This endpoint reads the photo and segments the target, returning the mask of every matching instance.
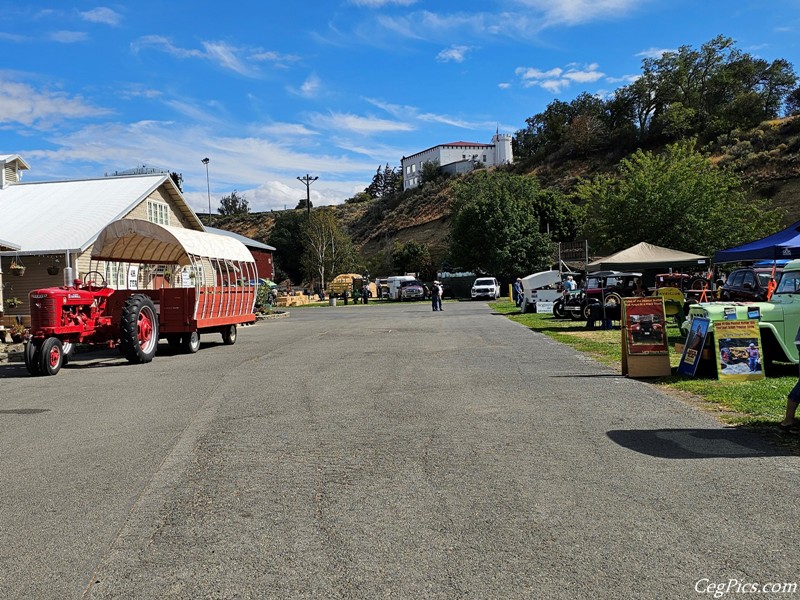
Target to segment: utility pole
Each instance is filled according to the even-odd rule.
[[[210,160],[208,157],[205,158],[200,161],[205,165],[207,174],[207,185],[208,207],[208,212],[207,225],[211,224],[210,223],[211,212],[210,191],[209,172],[208,167]]]
[[[306,196],[307,204],[307,213],[310,221],[310,184],[317,180],[318,180],[319,176],[312,177],[308,174],[304,177],[295,177],[300,181],[306,185],[307,191],[307,198]]]

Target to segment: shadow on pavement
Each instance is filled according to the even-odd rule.
[[[710,458],[742,458],[764,456],[792,456],[797,454],[797,450],[790,447],[782,447],[768,443],[764,435],[769,432],[766,428],[762,431],[740,428],[724,428],[720,429],[670,429],[648,430],[614,430],[607,432],[608,437],[619,445],[637,452],[660,458],[681,459]]]

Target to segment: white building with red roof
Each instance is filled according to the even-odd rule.
[[[401,166],[403,173],[403,190],[417,188],[421,183],[423,165],[428,162],[438,165],[444,173],[452,174],[469,172],[477,166],[484,167],[490,167],[513,163],[511,135],[497,132],[492,138],[492,144],[484,144],[472,142],[459,141],[438,145],[401,159]]]

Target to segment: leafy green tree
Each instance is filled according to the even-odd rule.
[[[561,196],[551,191],[543,191],[535,178],[515,175],[501,171],[478,171],[454,183],[455,205],[450,231],[450,258],[463,268],[504,278],[513,277],[548,268],[553,256],[553,238],[545,232],[549,229],[559,235],[574,233],[578,215]]]
[[[309,199],[305,198],[301,198],[295,208],[295,210],[302,209],[313,208],[313,204]]]
[[[426,244],[414,240],[410,240],[404,243],[396,242],[392,250],[391,257],[391,261],[394,272],[399,273],[404,273],[411,272],[418,273],[425,279],[432,279],[435,275],[432,265],[432,261],[429,249]]]
[[[800,86],[788,94],[786,101],[785,112],[787,116],[793,116],[800,115]]]
[[[303,229],[305,246],[302,258],[302,262],[305,274],[310,279],[316,279],[324,289],[329,279],[339,274],[355,271],[359,267],[356,252],[351,239],[341,228],[334,212],[329,209],[322,209],[312,212]]]
[[[230,215],[237,215],[248,214],[250,211],[248,202],[244,194],[239,194],[235,189],[232,193],[222,198],[218,209],[218,213],[225,216]]]
[[[613,252],[642,241],[704,255],[711,255],[715,251],[762,237],[777,230],[783,215],[780,210],[770,209],[767,201],[747,199],[740,179],[733,173],[717,167],[695,149],[695,140],[687,140],[670,145],[662,155],[638,150],[620,163],[618,176],[599,176],[590,181],[581,182],[576,189],[576,196],[585,202],[587,218],[585,229],[588,238],[603,251]]]
[[[303,274],[301,259],[305,248],[304,237],[304,226],[307,219],[304,212],[294,211],[289,210],[276,213],[274,224],[266,243],[276,248],[274,255],[276,278],[279,282],[286,277],[297,284],[302,280]]]
[[[420,175],[420,184],[423,185],[429,182],[435,182],[440,176],[442,172],[438,161],[434,160],[435,161],[427,161],[423,163]]]

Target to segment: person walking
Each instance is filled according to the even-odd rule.
[[[439,281],[434,281],[431,289],[432,311],[442,311],[442,299],[443,289]]]

